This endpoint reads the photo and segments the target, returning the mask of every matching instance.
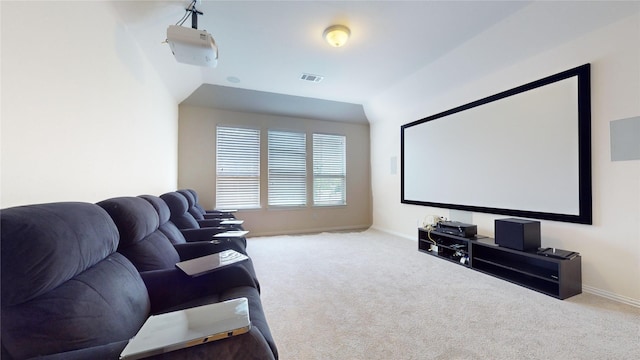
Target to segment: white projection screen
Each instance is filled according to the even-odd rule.
[[[592,224],[591,172],[590,63],[546,78],[401,126],[401,203],[586,224]]]

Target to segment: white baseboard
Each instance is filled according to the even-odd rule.
[[[333,227],[315,228],[300,230],[276,231],[256,232],[250,231],[246,238],[266,236],[291,235],[297,235],[318,233],[329,232],[333,232],[356,231],[369,229],[370,225],[354,225],[356,226]]]
[[[375,226],[372,226],[371,229],[390,234],[396,236],[411,240],[416,242],[418,241],[417,228],[416,229],[416,233],[414,237],[412,237],[406,234],[393,231]]]
[[[625,304],[640,308],[640,300],[631,298],[587,285],[583,285],[582,288],[584,292],[599,296],[611,300]],[[407,236],[406,234],[400,233],[386,229],[375,226],[372,226],[371,229],[383,232],[400,237],[405,238],[412,240],[417,241],[417,235],[414,237]]]
[[[600,289],[586,285],[583,285],[582,288],[584,292],[606,298],[611,300],[629,305],[640,308],[640,300],[631,298],[613,293],[605,290]]]

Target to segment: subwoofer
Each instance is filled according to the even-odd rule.
[[[524,251],[537,251],[541,244],[540,221],[535,221],[511,218],[506,219],[495,219],[495,241],[499,246]]]

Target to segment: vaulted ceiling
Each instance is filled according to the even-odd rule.
[[[587,1],[556,2],[496,1],[198,1],[196,7],[204,14],[198,17],[198,28],[212,34],[219,48],[219,65],[213,69],[177,63],[165,41],[167,26],[178,23],[191,1],[177,0],[172,1],[116,1],[113,5],[128,31],[138,43],[142,53],[150,59],[178,102],[233,110],[342,121],[367,122],[361,107],[377,95],[470,41],[479,34],[499,25],[508,29],[478,52],[478,58],[459,59],[461,71],[472,71],[463,67],[477,62],[515,63],[524,57],[554,46],[627,15],[638,8],[637,2]],[[351,30],[351,38],[343,48],[330,47],[322,37],[323,29],[334,24],[347,25]],[[300,80],[302,72],[323,76],[323,80],[317,83]],[[188,20],[183,25],[190,26],[192,21]]]

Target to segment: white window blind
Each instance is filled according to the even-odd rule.
[[[232,208],[237,209],[260,208],[260,130],[256,129],[238,128],[218,126],[217,131],[216,162],[217,166],[216,175],[216,208]]]
[[[341,205],[346,205],[346,158],[345,151],[346,137],[341,135],[313,134],[313,197],[314,205],[322,206]]]
[[[276,131],[270,130],[268,133],[268,206],[306,206],[306,134],[294,132]]]

